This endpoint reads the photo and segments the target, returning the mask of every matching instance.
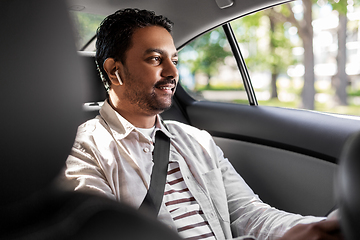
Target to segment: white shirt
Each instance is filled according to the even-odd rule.
[[[208,222],[217,239],[231,239],[238,236],[251,235],[261,239],[276,239],[283,235],[288,229],[299,223],[308,223],[321,220],[325,218],[306,217],[277,210],[262,202],[253,192],[224,156],[221,150],[214,142],[211,136],[205,131],[174,121],[165,121],[168,131],[162,124],[157,115],[156,129],[164,132],[171,140],[170,159],[177,159],[182,174],[186,184],[203,211]],[[66,177],[76,182],[76,190],[92,190],[132,206],[138,208],[144,199],[149,185],[152,168],[151,153],[153,149],[152,143],[130,123],[115,111],[106,101],[100,111],[100,116],[83,124],[79,127],[76,139],[71,153],[67,160]],[[170,214],[163,204],[159,214],[159,219],[170,227],[175,229],[175,224]],[[142,160],[135,158],[135,156],[141,156]]]

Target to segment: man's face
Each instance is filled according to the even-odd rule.
[[[119,96],[120,101],[126,100],[128,102],[139,111],[146,114],[157,114],[167,109],[171,106],[172,98],[178,82],[178,71],[176,67],[178,60],[178,54],[173,42],[172,36],[164,28],[156,26],[137,29],[133,35],[130,49],[126,53],[126,58],[123,67],[123,72],[122,76],[124,85],[120,86],[124,89],[122,96]]]

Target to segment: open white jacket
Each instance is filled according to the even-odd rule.
[[[223,153],[207,132],[175,121],[165,121],[167,129],[162,125],[161,121],[157,121],[157,128],[167,134],[171,138],[170,157],[174,154],[180,154],[182,158],[177,158],[185,183],[201,207],[217,239],[231,239],[238,236],[251,235],[259,239],[276,239],[280,237],[290,228],[299,223],[308,223],[324,219],[310,216],[306,217],[277,210],[262,202],[259,198],[250,188],[223,155]],[[100,115],[93,119],[86,122],[79,127],[76,139],[71,153],[67,160],[66,177],[76,182],[76,190],[91,190],[138,208],[145,196],[150,180],[151,170],[144,169],[139,163],[127,150],[130,146],[124,146],[124,139],[134,134],[135,128],[115,111],[106,101],[100,111]],[[175,228],[173,221],[164,204],[159,212],[159,219],[171,228]],[[147,145],[152,150],[150,140],[143,140],[131,144],[140,144]]]

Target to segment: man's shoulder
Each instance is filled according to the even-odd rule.
[[[106,122],[98,115],[98,116],[83,123],[78,127],[76,137],[76,141],[87,141],[90,139],[94,139],[100,137],[105,139],[107,137],[105,136],[111,137],[109,133],[110,130],[109,130]]]
[[[196,138],[202,138],[200,139],[207,138],[211,138],[211,136],[207,131],[199,129],[193,126],[187,124],[172,120],[165,120],[164,122],[167,127],[171,133],[185,133],[188,135],[190,135]]]
[[[163,121],[167,128],[182,129],[180,130],[187,131],[201,131],[201,130],[188,124],[187,124],[173,120],[165,120]]]
[[[173,140],[175,142],[180,146],[184,146],[189,147],[189,144],[193,144],[191,148],[195,148],[200,145],[201,147],[201,151],[198,147],[199,152],[206,150],[214,160],[216,158],[217,154],[216,150],[217,148],[215,143],[212,137],[206,130],[202,130],[193,126],[179,122],[175,121],[164,121],[170,133],[175,136]]]
[[[98,116],[92,119],[88,120],[80,125],[78,127],[78,134],[81,133],[92,133],[97,129],[99,129],[99,127],[103,127],[103,119],[102,121],[101,117]]]

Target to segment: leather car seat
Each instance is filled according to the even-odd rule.
[[[356,133],[349,138],[346,142],[343,149],[340,159],[339,164],[339,169],[337,187],[337,192],[339,201],[340,219],[342,230],[347,240],[356,240],[360,239],[360,169],[360,133]]]
[[[0,41],[0,107],[2,114],[0,127],[1,133],[1,163],[0,186],[1,191],[0,206],[0,239],[126,239],[180,239],[178,235],[149,217],[141,215],[137,211],[119,203],[98,196],[62,190],[56,183],[58,176],[63,170],[75,136],[77,127],[83,119],[82,103],[86,92],[86,73],[76,52],[69,19],[64,1],[30,0],[1,0],[0,5],[0,21],[2,25]]]

